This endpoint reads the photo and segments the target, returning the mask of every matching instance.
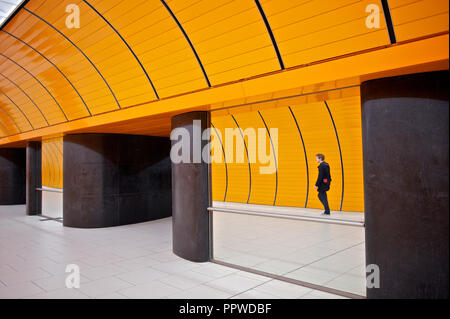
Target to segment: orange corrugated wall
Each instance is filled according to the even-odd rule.
[[[42,184],[43,186],[61,189],[63,188],[63,137],[50,137],[42,139]]]
[[[278,165],[277,174],[261,174],[259,169],[262,164],[258,160],[249,166],[245,155],[245,163],[234,163],[228,156],[227,163],[212,163],[212,188],[213,200],[242,203],[297,207],[322,208],[317,196],[317,192],[313,189],[318,172],[315,154],[324,153],[332,171],[332,186],[328,194],[331,210],[353,211],[362,212],[364,208],[361,117],[360,97],[357,93],[352,96],[304,103],[300,101],[286,101],[275,107],[268,107],[263,104],[242,110],[238,108],[225,111],[212,112],[211,122],[221,135],[221,141],[224,147],[227,143],[225,128],[237,128],[236,122],[242,130],[249,128],[265,128],[264,121],[269,129],[278,128],[278,155],[276,159]],[[270,139],[266,135],[266,151],[270,146]],[[219,138],[213,129],[213,139]],[[214,151],[222,152],[222,148]],[[248,138],[245,138],[248,148]],[[236,146],[232,151],[236,153]]]

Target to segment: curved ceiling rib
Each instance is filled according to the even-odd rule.
[[[1,73],[0,72],[0,76],[1,76],[7,80],[20,90],[29,100],[37,109],[40,113],[44,119],[48,126],[49,125],[50,125],[47,119],[40,108],[37,105],[31,97],[17,84],[9,78],[8,77]]]
[[[72,41],[64,34],[50,23],[40,16],[24,7],[23,10],[27,12],[40,20],[46,24],[61,35],[62,36],[69,42],[83,55],[96,71],[102,79],[105,84],[108,88],[116,103],[119,109],[121,109],[120,103],[118,101],[116,96],[108,83],[102,74],[89,57]]]
[[[7,116],[17,129],[19,133],[23,132],[21,130],[15,121],[5,109],[1,106],[0,107],[0,108]]]
[[[272,44],[276,53],[280,66],[280,67],[283,71],[285,68],[283,60],[279,49],[274,35],[272,31],[271,27],[265,13],[259,0],[255,0],[256,5],[260,13],[266,27],[268,33],[272,42]]]
[[[53,95],[41,81],[29,71],[21,65],[9,57],[5,55],[2,53],[0,53],[0,56],[2,56],[8,60],[16,65],[23,70],[39,83],[41,87],[45,89],[45,90],[51,97],[57,105],[61,111],[67,122],[68,120],[68,118],[66,114],[59,103]]]
[[[56,65],[45,56],[33,47],[21,39],[10,33],[4,30],[0,30],[2,31],[8,35],[12,37],[18,41],[24,44],[30,48],[37,53],[52,65],[52,66],[56,68],[57,70],[66,80],[75,91],[83,103],[86,109],[89,114],[89,116],[93,116],[89,108],[86,104],[86,103],[78,91],[72,83],[67,77],[59,68],[57,65]]]
[[[212,87],[210,82],[207,74],[199,56],[192,43],[186,32],[179,21],[178,20],[173,12],[168,5],[164,0],[160,0],[164,6],[170,14],[178,26],[180,30],[183,34],[186,40],[190,46],[197,60],[202,71],[208,86],[208,87]]]
[[[4,136],[10,135],[9,134],[9,133],[6,127],[0,119],[0,125],[4,134]]]
[[[381,0],[382,6],[383,11],[387,28],[389,37],[391,44],[395,44],[397,41],[395,32],[394,28],[391,14],[389,5],[387,0]]]
[[[132,54],[142,70],[146,76],[158,100],[160,99],[155,87],[142,63],[141,62],[133,50],[128,43],[119,32],[93,5],[91,5],[88,1],[84,0],[82,1],[87,5],[109,25],[111,29],[115,32],[127,47],[128,49]]]
[[[20,107],[9,97],[6,93],[1,90],[0,89],[0,93],[4,95],[19,111],[25,118],[33,130],[35,129],[33,125],[32,124],[29,119]]]

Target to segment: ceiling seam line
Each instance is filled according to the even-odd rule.
[[[84,105],[90,116],[92,116],[92,114],[86,103],[78,91],[64,73],[60,70],[58,66],[51,61],[36,49],[21,39],[8,32],[4,30],[0,30],[2,31],[9,35],[18,41],[24,44],[30,48],[37,53],[47,61],[58,70],[59,73],[64,77],[80,98]]]
[[[259,0],[255,0],[256,5],[259,11],[271,40],[274,49],[281,68],[283,71],[285,68],[284,63],[277,43],[274,35],[272,29]]]
[[[3,137],[7,137],[9,136],[9,132],[6,127],[3,123],[2,119],[1,121],[0,119],[0,124],[3,128],[3,130],[6,135]]]
[[[141,62],[131,47],[128,43],[119,32],[102,14],[88,2],[85,0],[82,1],[86,3],[86,4],[103,19],[111,28],[120,38],[127,47],[134,57],[140,66],[142,70],[145,74],[156,96],[158,100],[160,99],[155,87],[142,63]]]
[[[172,17],[175,22],[178,26],[180,30],[183,34],[186,40],[190,46],[197,60],[202,71],[208,86],[209,87],[211,87],[211,84],[205,69],[198,54],[186,32],[179,21],[178,20],[173,12],[168,5],[164,0],[160,0],[169,13]]]
[[[4,95],[10,102],[14,104],[21,114],[23,115],[30,125],[33,131],[35,129],[34,127],[27,116],[25,114],[21,108],[2,90],[0,90],[0,93]]]
[[[37,105],[31,97],[18,85],[13,81],[3,74],[1,72],[0,75],[6,79],[19,89],[35,106],[38,110],[44,119],[48,126],[50,125],[47,119],[40,108]]]
[[[2,53],[0,53],[0,55],[4,57],[16,65],[23,70],[39,83],[46,91],[52,98],[55,102],[63,114],[66,120],[66,123],[68,120],[67,116],[65,113],[59,103],[56,99],[47,88],[43,84],[40,80],[29,71],[21,65],[9,57],[5,55]]]
[[[24,10],[39,19],[50,27],[57,32],[73,45],[88,61],[101,77],[108,88],[113,97],[117,104],[119,109],[121,109],[120,103],[118,102],[117,98],[112,89],[104,77],[99,70],[86,54],[72,41],[64,34],[50,23],[35,13],[31,11],[24,7],[23,10]]]
[[[16,127],[20,134],[21,133],[23,132],[21,130],[15,121],[5,109],[1,106],[0,107],[0,108],[8,117],[11,121]]]
[[[388,0],[381,0],[383,12],[384,14],[386,24],[388,31],[390,42],[392,44],[398,43],[397,42],[396,36],[395,32],[393,22],[389,5]]]

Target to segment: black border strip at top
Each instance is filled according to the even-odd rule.
[[[275,188],[275,192],[274,197],[273,206],[275,206],[277,197],[278,185],[278,166],[275,149],[271,135],[268,127],[262,115],[258,109],[258,113],[266,129],[267,133],[269,137],[272,148],[274,158],[275,162],[275,183],[276,181]]]
[[[167,10],[170,14],[176,23],[183,34],[186,40],[190,46],[197,60],[202,71],[208,86],[208,87],[212,87],[208,77],[204,67],[201,61],[199,56],[196,51],[193,45],[186,32],[168,5],[164,0],[161,0],[162,3]]]
[[[42,82],[38,79],[29,71],[21,65],[9,57],[0,52],[0,56],[2,56],[16,65],[26,72],[28,74],[40,84],[52,98],[59,108],[67,121],[68,121],[67,115],[65,113],[59,103],[56,99]]]
[[[246,152],[248,164],[249,174],[249,191],[248,195],[247,204],[248,204],[250,199],[251,193],[252,180],[251,177],[251,167],[248,150],[242,130],[239,125],[237,121],[233,115],[231,113],[230,115],[238,128],[243,141]]]
[[[268,20],[262,7],[259,1],[260,0],[255,0],[255,2],[257,6],[263,20],[272,42],[275,51],[280,65],[280,67],[283,71],[285,68],[284,63],[280,52],[274,35]]]
[[[221,138],[220,137],[219,133],[216,128],[211,121],[211,125],[215,132],[221,145],[222,150],[224,158],[225,170],[226,179],[225,192],[223,201],[225,202],[226,201],[228,186],[228,173],[227,164],[226,155],[223,143]]]
[[[55,67],[60,74],[64,77],[77,94],[83,103],[90,116],[92,116],[92,114],[90,110],[81,95],[72,83],[67,77],[59,68],[59,67],[50,60],[44,55],[25,41],[6,31],[4,30],[0,30],[2,31],[15,39],[20,42],[24,44],[30,48],[37,53],[54,67]]]
[[[3,29],[16,15],[30,0],[26,0],[22,2],[3,23],[0,28],[0,31],[3,30]]]
[[[303,137],[301,132],[300,127],[296,118],[290,106],[288,106],[288,108],[293,118],[298,130],[303,147],[304,154],[305,158],[306,168],[306,177],[307,181],[306,186],[306,193],[305,206],[303,207],[307,208],[308,199],[309,195],[309,169],[308,158],[306,148]]]
[[[32,103],[37,109],[40,113],[44,119],[48,126],[50,125],[47,119],[40,108],[38,106],[30,96],[16,83],[8,77],[1,73],[0,74],[0,75],[11,83],[23,93]]]
[[[329,114],[332,122],[337,140],[340,156],[341,167],[342,183],[341,203],[340,204],[340,211],[342,211],[343,202],[344,196],[344,167],[343,163],[342,152],[339,138],[338,133],[332,114],[326,101],[324,99],[324,103]]]
[[[381,0],[383,11],[390,40],[391,44],[393,44],[397,43],[395,32],[392,19],[390,10],[388,2],[388,0]]]
[[[120,103],[117,99],[117,98],[109,84],[104,77],[100,71],[86,54],[72,41],[63,33],[43,18],[41,17],[37,14],[31,11],[24,7],[23,10],[27,12],[43,22],[62,36],[76,48],[88,61],[91,65],[96,71],[102,79],[105,84],[108,88],[116,103],[119,109],[121,109]]]
[[[133,50],[127,42],[119,32],[94,6],[92,6],[88,1],[84,0],[82,1],[87,5],[103,19],[119,37],[127,47],[134,57],[140,66],[142,70],[145,74],[154,92],[156,97],[158,100],[160,99],[155,87],[143,65]]]

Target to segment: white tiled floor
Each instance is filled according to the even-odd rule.
[[[360,227],[277,218],[218,212],[214,211],[213,216],[213,228],[214,258],[217,260],[265,272],[354,294],[364,296],[366,292],[365,267],[365,238],[364,228]]]
[[[61,223],[49,220],[41,222],[38,216],[25,216],[25,206],[0,206],[0,298],[170,298],[341,298],[337,296],[227,267],[211,263],[193,263],[175,256],[171,250],[171,218],[138,224],[100,229],[80,229],[63,227]],[[81,281],[81,289],[69,289],[64,286],[68,274],[64,272],[67,264],[76,264],[80,267]],[[347,276],[354,276],[357,271],[351,270]],[[339,279],[334,284],[339,287]],[[287,261],[285,267],[290,268]]]

